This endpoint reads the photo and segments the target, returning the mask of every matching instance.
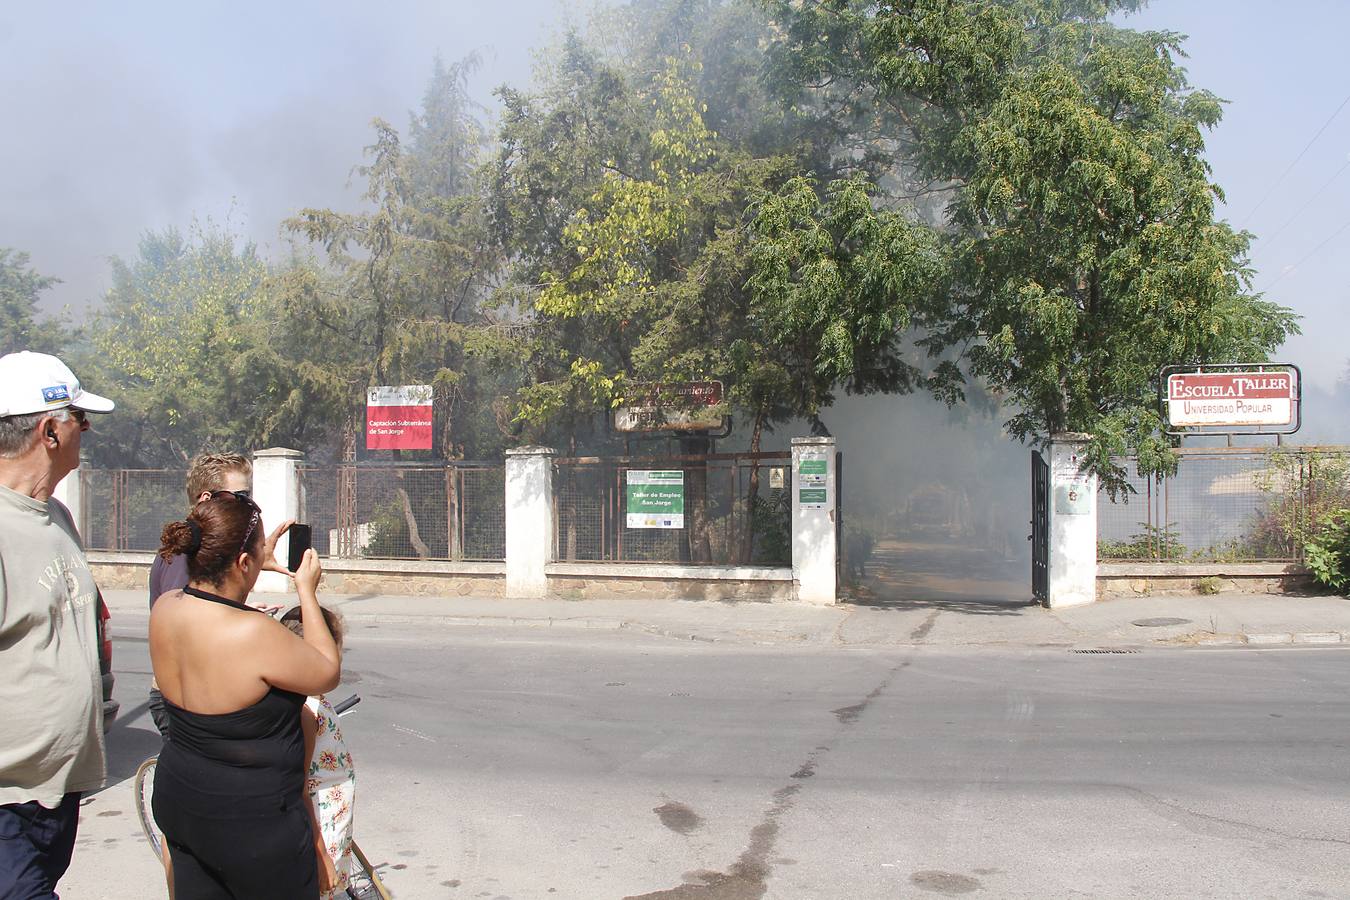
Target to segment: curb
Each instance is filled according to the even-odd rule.
[[[1350,633],[1344,632],[1264,632],[1259,633],[1215,634],[1198,637],[1194,643],[1203,646],[1233,646],[1237,645],[1258,646],[1303,645],[1329,645],[1350,644]]]

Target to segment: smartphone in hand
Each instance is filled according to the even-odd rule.
[[[287,533],[289,537],[288,560],[287,568],[292,572],[298,571],[305,553],[312,545],[312,529],[310,525],[297,523],[290,526]]]

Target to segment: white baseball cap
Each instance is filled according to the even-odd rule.
[[[96,413],[110,413],[115,407],[113,400],[82,390],[78,377],[56,356],[28,351],[21,351],[0,356],[0,417],[26,415],[69,407]]]

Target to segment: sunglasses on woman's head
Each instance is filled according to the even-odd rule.
[[[240,547],[240,552],[246,552],[250,539],[260,520],[261,510],[257,503],[251,498],[248,490],[220,490],[209,491],[209,499],[214,499],[220,496],[232,497],[248,505],[252,510],[249,526]]]

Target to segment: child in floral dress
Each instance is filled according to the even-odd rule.
[[[307,794],[314,826],[315,847],[319,860],[320,900],[334,900],[344,896],[350,882],[355,774],[352,758],[345,745],[336,713],[325,695],[307,698],[301,721],[306,751]],[[332,610],[322,608],[325,619],[340,650],[343,633],[341,620]],[[281,619],[294,633],[303,634],[297,607]]]

